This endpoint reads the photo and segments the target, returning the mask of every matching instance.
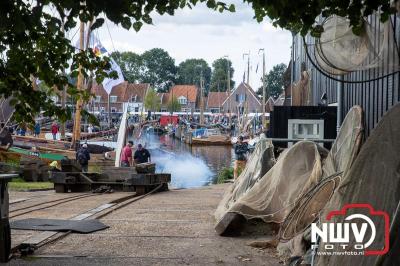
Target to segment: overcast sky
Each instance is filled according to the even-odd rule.
[[[234,79],[237,85],[242,81],[244,72],[246,68],[246,59],[243,59],[243,53],[250,53],[251,66],[250,77],[250,85],[256,90],[261,84],[260,80],[262,71],[261,55],[258,55],[258,50],[263,47],[266,52],[266,67],[267,71],[271,69],[273,65],[281,63],[288,64],[290,57],[291,35],[289,31],[273,27],[269,21],[265,20],[261,23],[257,23],[253,16],[253,9],[240,1],[232,0],[236,7],[236,13],[225,12],[221,13],[209,9],[204,5],[198,5],[192,9],[178,10],[174,16],[165,15],[165,16],[153,15],[153,25],[144,25],[137,34],[133,29],[128,31],[109,22],[107,23],[111,32],[112,42],[105,24],[98,32],[101,41],[107,50],[130,51],[141,53],[152,48],[164,48],[175,59],[176,65],[188,58],[203,58],[211,65],[214,60],[226,55],[232,60],[234,69]],[[259,62],[259,68],[256,74],[256,67]]]

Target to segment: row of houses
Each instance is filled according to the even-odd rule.
[[[245,111],[252,113],[261,112],[261,102],[251,87],[247,83],[242,83],[230,93],[224,92],[209,92],[207,96],[201,99],[201,90],[195,85],[176,85],[172,87],[168,93],[156,93],[159,98],[160,107],[158,111],[167,112],[169,104],[174,97],[180,104],[181,112],[199,112],[203,104],[205,112],[219,113]],[[91,91],[94,96],[89,104],[89,109],[94,112],[107,112],[109,103],[111,112],[121,112],[126,108],[132,112],[146,112],[144,101],[146,96],[150,89],[150,84],[133,84],[126,81],[112,88],[109,96],[102,85],[94,85]]]

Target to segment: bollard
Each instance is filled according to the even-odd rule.
[[[9,199],[7,187],[7,183],[13,178],[19,176],[16,174],[0,174],[0,262],[7,262],[9,258],[11,247],[11,235],[8,217],[9,211]]]

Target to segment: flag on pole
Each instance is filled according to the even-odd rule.
[[[103,86],[107,93],[108,94],[110,94],[113,87],[125,81],[120,67],[111,57],[110,60],[111,67],[109,71],[106,72],[109,73],[113,71],[116,71],[118,76],[117,79],[109,78],[105,78],[102,83]]]
[[[116,79],[110,78],[105,78],[102,83],[103,86],[107,93],[108,94],[110,94],[113,87],[125,81],[120,67],[112,58],[110,58],[110,62],[111,66],[110,70],[107,71],[107,75],[108,74],[113,71],[116,71],[118,76]],[[109,56],[109,52],[108,51],[102,44],[98,38],[92,34],[91,33],[89,44],[93,44],[92,48],[88,49],[92,49],[96,56],[101,57],[105,56]],[[76,49],[79,49],[79,40],[77,41],[75,45]]]
[[[93,49],[93,53],[94,52],[96,56],[102,56],[107,54],[108,52],[102,45],[99,41],[94,45]]]

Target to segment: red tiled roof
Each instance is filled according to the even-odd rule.
[[[177,98],[181,96],[183,96],[187,98],[189,102],[196,102],[198,92],[198,88],[194,85],[174,85],[170,90],[170,94]]]
[[[227,92],[209,92],[208,97],[207,104],[207,108],[217,108],[222,106],[223,102],[227,99],[228,95]]]
[[[117,96],[117,102],[128,102],[136,96],[136,101],[143,102],[145,96],[150,85],[148,84],[135,84],[129,83],[126,81],[122,83],[113,87],[111,91],[110,96]],[[101,84],[96,84],[92,86],[91,92],[96,95],[101,96],[103,101],[107,101],[108,96],[107,93]]]
[[[149,90],[150,85],[146,83],[138,84],[133,84],[129,83],[124,97],[125,101],[129,101],[130,99],[135,98],[137,102],[143,102],[146,95],[148,88]]]
[[[160,97],[161,104],[162,106],[166,106],[169,100],[169,93],[157,93],[157,96]]]
[[[128,83],[127,81],[126,81],[122,83],[113,87],[110,93],[110,96],[117,96],[117,102],[125,102],[126,94]]]

